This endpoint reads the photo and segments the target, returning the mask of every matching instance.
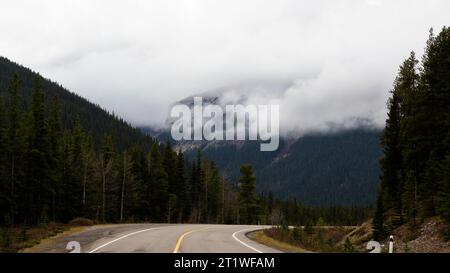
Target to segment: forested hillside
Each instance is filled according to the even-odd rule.
[[[76,119],[79,119],[81,126],[92,134],[94,145],[99,148],[104,133],[109,134],[114,138],[119,149],[122,150],[134,144],[138,144],[150,149],[152,143],[152,139],[144,135],[138,130],[132,127],[124,120],[104,110],[99,106],[69,91],[57,83],[47,79],[42,79],[41,83],[43,91],[45,95],[45,105],[49,107],[54,97],[58,97],[59,102],[61,106],[61,120],[63,127],[73,129]],[[38,74],[5,58],[0,56],[0,95],[8,107],[9,100],[5,99],[10,81],[15,74],[18,76],[20,93],[22,99],[19,104],[19,108],[22,110],[28,109],[31,105],[34,81]],[[108,92],[106,89],[104,96],[108,96]]]
[[[437,37],[431,31],[423,58],[420,64],[413,51],[400,67],[398,75],[395,81],[388,105],[389,109],[388,117],[382,137],[384,156],[381,162],[382,171],[381,182],[374,221],[374,235],[376,239],[381,239],[387,235],[395,228],[405,223],[414,229],[424,220],[433,216],[441,216],[450,228],[450,28],[444,27]],[[450,236],[450,229],[447,235]]]
[[[308,135],[295,139],[281,139],[279,150],[272,152],[259,152],[260,143],[256,141],[215,141],[188,141],[174,142],[174,147],[178,147],[185,151],[187,157],[194,158],[196,148],[200,148],[204,155],[213,160],[228,178],[233,181],[239,174],[239,166],[243,164],[251,164],[258,178],[257,185],[257,192],[272,192],[277,198],[286,199],[291,199],[295,198],[306,204],[318,206],[343,205],[347,206],[356,205],[367,205],[374,204],[376,199],[376,191],[380,174],[378,161],[382,154],[379,139],[381,130],[368,128],[360,128],[340,132]],[[145,131],[154,133],[160,139],[165,139],[170,136],[164,132],[153,131],[148,128],[144,128]]]

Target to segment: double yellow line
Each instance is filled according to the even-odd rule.
[[[209,229],[212,227],[209,227],[205,228],[194,230],[189,231],[181,235],[178,239],[175,247],[173,251],[173,253],[179,253],[179,251],[181,246],[182,240],[183,242],[184,237],[195,232],[201,231],[204,230]]]

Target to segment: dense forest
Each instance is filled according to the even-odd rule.
[[[105,133],[99,137],[99,129],[96,134],[84,128],[80,117],[73,118],[73,124],[64,122],[61,98],[44,89],[46,80],[37,75],[34,80],[30,102],[24,94],[20,77],[16,74],[6,83],[0,101],[0,212],[2,216],[0,223],[4,226],[45,224],[51,222],[67,222],[78,217],[89,218],[98,223],[111,222],[164,222],[270,224],[288,223],[297,225],[306,224],[335,224],[352,225],[364,221],[370,213],[370,208],[360,207],[330,207],[324,208],[304,206],[301,202],[276,200],[272,194],[256,194],[256,178],[250,165],[241,166],[238,181],[231,183],[225,180],[214,162],[205,157],[198,151],[193,160],[186,160],[184,154],[173,150],[168,140],[164,145],[144,136],[136,139],[145,139],[150,142],[142,144],[138,141],[129,146],[117,136],[124,130],[129,133],[134,131],[126,127],[117,127],[115,135]],[[95,112],[91,112],[91,120],[95,119]],[[108,121],[111,124],[122,124],[117,121]]]
[[[217,141],[214,146],[208,141],[204,141],[198,144],[203,154],[215,162],[218,166],[231,180],[239,176],[239,166],[243,164],[251,164],[258,179],[257,188],[258,192],[272,192],[276,198],[285,199],[297,199],[308,205],[317,206],[328,206],[333,205],[350,206],[354,205],[365,206],[375,203],[380,170],[378,162],[382,154],[379,142],[380,130],[363,127],[326,134],[312,134],[303,136],[297,139],[281,139],[279,150],[272,152],[259,152],[259,141],[248,141],[240,143]],[[195,156],[195,146],[190,143],[177,142],[173,145],[180,146],[185,151],[187,157]]]
[[[431,29],[421,64],[413,51],[400,67],[391,92],[391,97],[388,103],[389,110],[385,128],[382,137],[384,156],[381,161],[382,175],[374,221],[374,238],[382,239],[397,227],[406,223],[415,228],[424,220],[430,217],[439,216],[447,223],[448,227],[447,235],[450,236],[450,28],[444,27],[436,37]]]

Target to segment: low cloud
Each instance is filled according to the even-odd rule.
[[[250,102],[270,101],[280,105],[282,130],[285,134],[332,130],[337,127],[351,127],[363,122],[380,127],[385,120],[387,95],[399,65],[412,49],[422,54],[429,27],[439,28],[448,23],[450,2],[446,0],[400,0],[396,1],[376,0],[309,1],[287,0],[265,1],[214,1],[208,0],[188,1],[45,1],[20,0],[3,3],[0,21],[0,54],[35,70],[79,94],[122,116],[136,125],[160,125],[164,123],[169,104],[191,95],[226,86],[250,86],[246,92]],[[232,96],[233,88],[224,88],[225,96]]]

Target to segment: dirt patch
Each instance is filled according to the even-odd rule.
[[[395,241],[395,248],[396,252],[403,252],[426,253],[450,253],[450,242],[444,239],[443,235],[445,228],[445,224],[438,218],[431,218],[421,225],[421,226],[415,234],[416,238],[409,240],[403,237],[401,233],[396,232],[397,238]]]

